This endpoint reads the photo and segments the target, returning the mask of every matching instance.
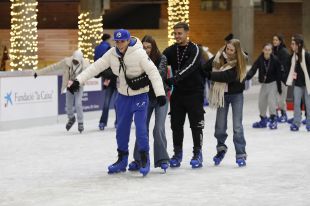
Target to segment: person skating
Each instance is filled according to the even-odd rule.
[[[113,96],[117,95],[117,87],[116,89],[117,76],[113,74],[113,73],[110,68],[101,73],[96,77],[102,77],[103,84],[104,90],[103,88],[104,98],[102,109],[102,112],[98,126],[100,130],[105,130],[103,129],[107,126],[108,120],[109,110],[111,102]],[[95,47],[95,50],[94,61],[96,61],[106,53],[111,47],[109,41],[111,37],[110,34],[103,34],[102,37],[102,41],[99,45]],[[117,125],[117,118],[116,118],[114,124],[115,129]],[[114,104],[115,113],[116,113],[115,102]]]
[[[149,83],[150,81],[156,95],[156,99],[159,105],[162,106],[166,104],[166,97],[161,77],[156,67],[144,50],[141,41],[135,37],[131,37],[128,30],[121,29],[114,31],[114,39],[116,47],[113,47],[87,69],[79,75],[69,88],[70,90],[75,91],[80,87],[78,86],[94,76],[110,67],[115,75],[117,75],[119,79],[119,85],[118,89],[119,95],[116,101],[117,118],[118,124],[116,131],[116,135],[118,156],[118,160],[113,164],[108,167],[108,173],[117,173],[126,170],[128,163],[128,146],[132,120],[134,115],[134,121],[136,128],[136,137],[138,140],[138,145],[141,162],[140,173],[144,175],[148,174],[150,170],[149,147],[146,122],[147,120],[147,116]]]
[[[155,168],[159,167],[165,171],[169,168],[169,156],[167,152],[167,142],[166,138],[165,127],[166,117],[168,109],[168,102],[164,106],[160,106],[157,101],[154,89],[150,85],[150,90],[148,94],[149,99],[149,103],[147,111],[147,123],[148,135],[149,133],[149,127],[150,119],[154,110],[155,116],[155,123],[153,131],[154,143],[154,164]],[[147,35],[142,38],[143,47],[150,58],[157,67],[160,74],[164,81],[167,77],[167,58],[161,54],[153,37]],[[129,170],[134,171],[139,170],[140,166],[140,157],[138,151],[138,143],[136,139],[134,151],[134,161],[129,164]],[[168,87],[165,85],[166,94]]]
[[[263,48],[262,53],[257,59],[251,68],[248,72],[246,76],[246,80],[250,80],[256,73],[258,69],[259,73],[258,79],[260,84],[261,82],[261,87],[259,95],[259,108],[260,116],[261,120],[253,124],[253,128],[266,128],[268,123],[268,119],[266,114],[269,107],[270,119],[268,127],[271,129],[277,129],[277,124],[278,120],[277,115],[277,97],[282,94],[281,77],[282,77],[281,66],[280,62],[278,61],[277,57],[272,54],[272,46],[270,43],[266,43]]]
[[[227,147],[225,143],[228,136],[227,131],[227,118],[230,104],[232,108],[233,128],[233,138],[236,154],[236,163],[241,167],[246,165],[247,154],[245,149],[246,144],[242,122],[243,116],[243,101],[244,103],[243,93],[245,86],[246,67],[247,55],[241,50],[240,41],[236,39],[232,39],[223,47],[218,51],[215,57],[209,60],[203,68],[204,73],[207,78],[212,81],[209,96],[209,106],[217,109],[215,129],[215,133],[214,135],[217,140],[217,147],[216,145],[217,153],[213,159],[215,165],[219,165],[223,159],[227,151]]]
[[[290,127],[291,131],[298,131],[301,124],[301,108],[300,108],[302,96],[304,95],[304,101],[306,112],[306,130],[310,132],[310,56],[309,52],[305,51],[304,46],[304,41],[302,36],[297,36],[292,39],[291,46],[293,51],[293,55],[291,59],[291,65],[286,84],[289,85],[294,85],[294,92],[293,90],[294,98],[294,118],[293,122]]]
[[[174,154],[170,160],[170,167],[180,167],[182,161],[183,155],[184,122],[187,114],[189,119],[193,142],[193,156],[190,162],[191,168],[197,168],[202,167],[203,158],[202,153],[203,130],[204,126],[204,111],[203,107],[204,99],[203,101],[204,84],[205,80],[201,73],[201,54],[198,45],[188,40],[189,30],[188,23],[180,22],[174,26],[174,35],[176,43],[165,49],[163,53],[167,58],[168,65],[171,65],[172,77],[166,80],[166,82],[171,88],[173,85],[173,90],[170,101],[171,129],[172,129]]]
[[[288,72],[290,67],[290,55],[288,50],[284,42],[284,38],[283,35],[279,34],[275,34],[273,37],[273,53],[278,59],[281,64],[281,86],[282,94],[278,96],[278,105],[281,112],[281,114],[278,118],[278,122],[282,123],[287,122],[288,117],[286,112],[287,110],[286,100],[287,96],[287,92],[288,88],[285,84],[287,79]]]
[[[71,57],[67,57],[57,63],[53,64],[42,69],[36,70],[34,74],[35,79],[40,75],[47,74],[60,71],[62,74],[62,82],[61,93],[64,93],[69,84],[84,70],[89,66],[89,61],[83,58],[83,54],[80,50],[76,50]],[[78,131],[81,132],[84,130],[83,119],[83,110],[82,103],[83,89],[82,85],[77,91],[71,92],[67,88],[66,97],[66,110],[68,118],[68,121],[65,128],[69,131],[76,121],[76,118],[74,114],[74,105],[77,115],[78,127]]]

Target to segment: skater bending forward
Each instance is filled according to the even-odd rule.
[[[69,84],[73,83],[72,82],[77,76],[79,74],[89,66],[89,61],[83,58],[83,54],[80,50],[76,50],[71,57],[67,57],[59,62],[46,67],[42,69],[38,70],[34,73],[35,79],[38,75],[49,74],[53,72],[62,72],[62,84],[61,93],[64,93]],[[76,109],[78,125],[78,131],[81,132],[84,130],[83,121],[83,111],[82,104],[83,88],[82,85],[79,89],[73,92],[66,92],[66,110],[68,117],[68,121],[65,128],[69,131],[73,125],[76,121],[74,113],[74,103]]]
[[[147,119],[147,110],[149,102],[148,97],[149,88],[148,83],[150,81],[154,90],[158,104],[162,106],[166,104],[166,98],[162,80],[157,68],[144,50],[141,41],[137,38],[131,37],[129,31],[122,29],[114,31],[114,40],[116,46],[112,48],[107,52],[87,69],[78,76],[69,89],[73,91],[77,90],[81,84],[103,71],[111,67],[114,74],[118,76],[119,80],[118,90],[119,95],[116,101],[117,118],[118,124],[116,131],[118,158],[116,162],[108,167],[108,173],[115,173],[123,171],[126,171],[128,160],[128,147],[131,125],[133,118],[136,128],[136,134],[141,162],[140,174],[147,175],[150,169],[149,148],[147,129],[146,123]]]

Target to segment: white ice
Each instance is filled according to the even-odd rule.
[[[258,112],[257,99],[258,87],[253,87],[250,91],[245,93],[244,120],[244,125],[248,157],[247,166],[243,168],[238,168],[235,162],[235,153],[232,141],[232,127],[231,116],[229,120],[229,136],[227,142],[229,149],[227,154],[221,165],[216,167],[213,165],[212,158],[215,154],[216,141],[213,135],[214,131],[215,111],[206,107],[203,154],[204,158],[204,168],[192,170],[189,164],[192,154],[192,143],[191,132],[187,121],[185,125],[184,159],[180,168],[176,169],[169,169],[165,175],[160,169],[151,168],[150,174],[144,178],[137,172],[128,172],[111,175],[107,175],[107,167],[117,159],[116,151],[115,130],[112,126],[114,119],[114,112],[110,113],[109,128],[103,131],[97,130],[97,125],[100,112],[97,112],[98,119],[86,119],[84,133],[78,134],[76,124],[70,132],[65,131],[63,122],[58,124],[21,129],[17,124],[15,130],[0,131],[0,206],[65,206],[140,205],[227,205],[231,206],[238,205],[280,205],[309,206],[310,202],[310,136],[303,126],[299,132],[290,132],[288,124],[280,124],[278,130],[260,129],[252,129],[251,124],[258,119]],[[167,118],[166,125],[169,155],[172,155],[172,142],[169,117]],[[131,137],[130,150],[132,152],[135,131],[133,126]],[[130,153],[130,160],[132,160],[132,153]],[[293,112],[289,112],[290,118]]]

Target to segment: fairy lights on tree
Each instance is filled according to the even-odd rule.
[[[175,42],[173,34],[173,28],[176,23],[180,22],[184,22],[189,23],[189,0],[168,0],[168,45],[171,45]]]
[[[10,40],[11,44],[10,55],[11,61],[10,65],[14,70],[33,69],[37,69],[38,59],[37,53],[38,49],[38,44],[37,37],[38,39],[37,30],[37,6],[38,4],[36,0],[11,0],[11,30],[10,34],[11,36]]]

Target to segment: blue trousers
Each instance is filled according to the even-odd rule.
[[[107,87],[107,88],[103,90],[104,94],[104,100],[103,104],[102,113],[99,123],[103,123],[105,127],[106,126],[107,126],[108,121],[109,107],[114,93],[118,94],[117,93],[117,89],[113,87]],[[116,117],[114,124],[116,125],[117,123],[117,119]],[[115,105],[114,103],[114,107],[115,109]],[[116,112],[116,109],[115,110]]]
[[[150,100],[148,108],[147,119],[147,123],[148,135],[149,133],[149,125],[153,111],[155,111],[155,123],[153,131],[154,143],[154,163],[155,167],[160,167],[161,163],[164,162],[168,162],[169,160],[169,156],[167,152],[167,143],[165,131],[165,125],[168,108],[168,103],[167,103],[163,106],[159,106],[155,98],[154,100]],[[134,151],[134,158],[136,161],[140,161],[140,155],[138,151],[138,141],[136,140]]]
[[[242,121],[243,115],[243,93],[237,94],[225,95],[224,100],[224,106],[217,109],[216,121],[215,130],[215,136],[217,140],[217,151],[227,150],[227,146],[225,144],[228,135],[227,132],[227,119],[229,108],[230,103],[232,107],[233,129],[233,140],[236,152],[236,158],[245,157],[247,156],[245,149],[246,143],[244,136]]]
[[[147,93],[137,95],[133,96],[125,96],[120,93],[116,101],[116,110],[118,125],[116,131],[116,135],[118,150],[125,152],[129,151],[128,150],[128,146],[132,121],[134,117],[134,121],[136,128],[136,138],[138,143],[138,147],[140,152],[142,151],[149,152],[149,148],[147,126],[147,110],[149,102]]]

